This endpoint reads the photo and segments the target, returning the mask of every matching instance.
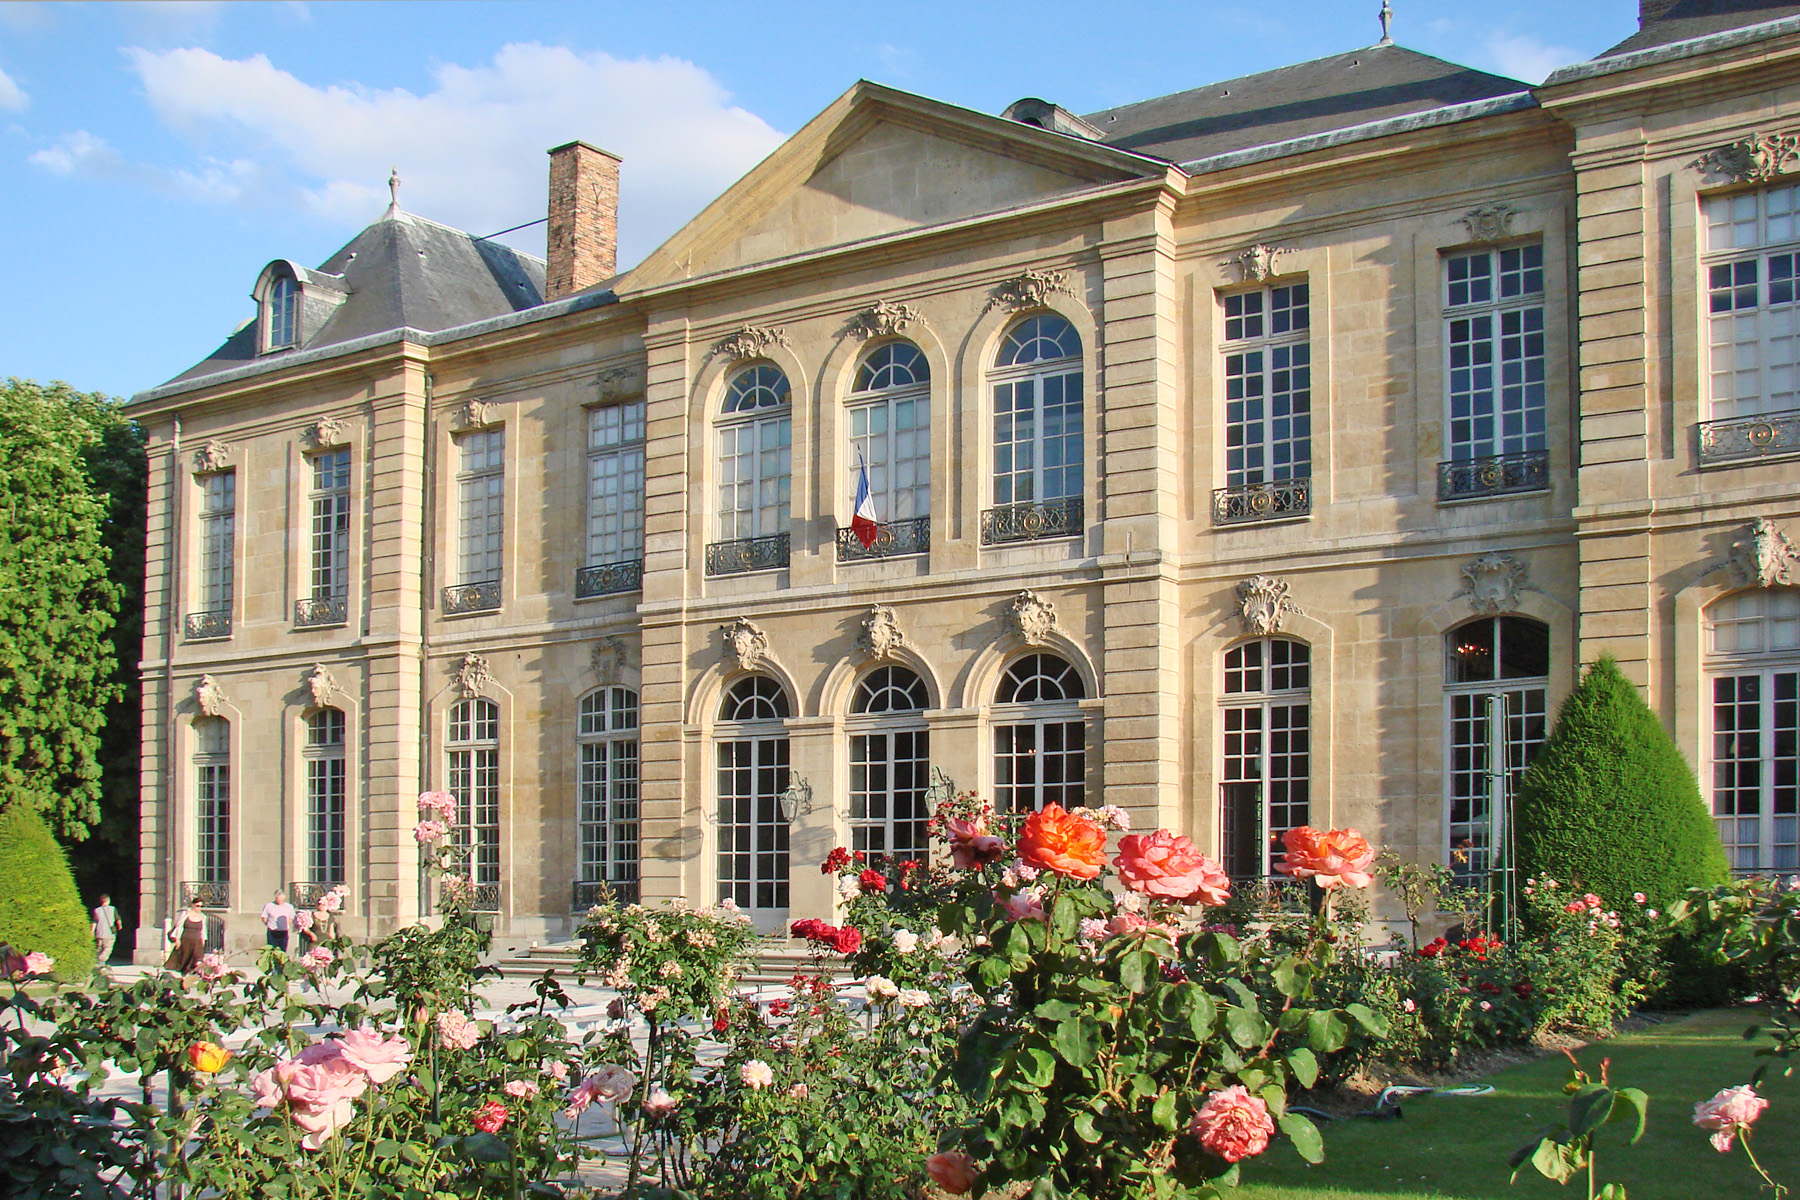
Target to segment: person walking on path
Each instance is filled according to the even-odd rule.
[[[288,902],[285,891],[278,888],[273,895],[273,899],[264,905],[260,915],[266,929],[267,944],[285,953],[289,948],[289,938],[297,912],[294,906]]]
[[[91,911],[91,931],[94,938],[97,964],[103,968],[110,962],[117,934],[122,930],[122,923],[109,895],[102,893],[99,898],[100,904]]]
[[[193,972],[204,952],[206,931],[206,917],[197,896],[191,899],[187,908],[180,920],[178,941],[165,964],[165,968],[185,975]]]

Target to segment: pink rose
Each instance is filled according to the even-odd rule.
[[[317,903],[317,908],[324,913],[335,913],[341,910],[344,900],[343,894],[334,889],[321,896]]]
[[[478,1130],[492,1134],[497,1132],[505,1123],[510,1115],[509,1110],[499,1101],[490,1100],[479,1107],[472,1116],[471,1122]]]
[[[365,1092],[370,1082],[366,1073],[344,1056],[341,1045],[333,1039],[307,1047],[297,1058],[282,1061],[252,1079],[252,1088],[258,1107],[284,1106],[295,1124],[306,1132],[301,1144],[308,1150],[317,1150],[354,1116],[353,1101]]]
[[[301,910],[294,915],[293,922],[295,928],[302,931],[311,930],[313,923],[313,915],[311,911]]]
[[[937,1186],[952,1195],[961,1195],[969,1193],[975,1185],[979,1175],[975,1162],[966,1152],[953,1151],[932,1155],[926,1159],[926,1168],[928,1175]]]
[[[566,1081],[569,1073],[568,1065],[560,1060],[550,1060],[544,1064],[543,1070],[559,1083]]]
[[[944,834],[951,846],[953,864],[960,869],[975,869],[997,860],[1004,852],[1004,845],[998,838],[988,834],[985,819],[978,818],[971,820],[946,816],[942,823]]]
[[[1229,897],[1229,880],[1218,864],[1206,857],[1185,837],[1159,829],[1146,835],[1127,834],[1120,839],[1118,855],[1112,860],[1127,888],[1150,896],[1209,905],[1223,905]]]
[[[203,955],[196,965],[196,973],[205,980],[216,981],[227,976],[230,972],[225,956],[221,952],[214,951]]]
[[[603,1066],[587,1077],[572,1091],[565,1115],[572,1120],[595,1101],[618,1102],[629,1096],[637,1084],[637,1077],[625,1068],[611,1064]]]
[[[1151,933],[1161,934],[1172,941],[1175,936],[1175,930],[1160,922],[1153,922],[1138,914],[1129,912],[1120,912],[1107,921],[1106,926],[1108,933],[1115,936]]]
[[[532,1081],[520,1079],[515,1079],[505,1083],[502,1090],[506,1094],[519,1099],[527,1100],[535,1098],[539,1093],[539,1085]]]
[[[1768,1106],[1768,1102],[1756,1094],[1752,1086],[1742,1085],[1721,1090],[1713,1098],[1695,1104],[1693,1121],[1696,1126],[1713,1131],[1710,1137],[1711,1144],[1720,1152],[1729,1152],[1735,1135],[1748,1134],[1751,1125]]]
[[[425,819],[417,823],[413,831],[413,836],[420,845],[424,845],[442,838],[447,831],[447,826],[438,820]]]
[[[310,971],[320,971],[327,967],[336,959],[332,951],[322,946],[318,946],[301,956],[299,962]]]
[[[1647,901],[1647,894],[1641,892],[1634,892],[1632,898],[1634,902],[1639,905],[1644,905]]]
[[[401,1072],[412,1059],[411,1045],[402,1037],[397,1035],[385,1038],[366,1026],[340,1035],[337,1039],[340,1053],[344,1059],[364,1072],[371,1083],[378,1085],[385,1083]]]
[[[773,1084],[774,1078],[772,1068],[765,1062],[753,1059],[746,1062],[740,1067],[739,1075],[742,1082],[754,1090],[760,1090]]]
[[[1307,825],[1288,830],[1283,836],[1284,862],[1274,865],[1276,871],[1298,879],[1312,878],[1317,885],[1327,891],[1346,884],[1358,888],[1367,888],[1373,881],[1368,869],[1372,864],[1376,853],[1355,828],[1320,831]]]
[[[40,951],[30,951],[24,957],[24,972],[28,975],[46,975],[52,970],[54,963],[53,957]]]
[[[661,1087],[652,1090],[643,1102],[643,1109],[646,1114],[653,1117],[663,1117],[674,1111],[677,1105],[675,1098]]]
[[[1230,1163],[1259,1154],[1266,1149],[1276,1128],[1263,1099],[1252,1095],[1243,1085],[1234,1085],[1210,1095],[1193,1117],[1190,1128],[1205,1149]]]
[[[803,1082],[797,1082],[790,1087],[787,1093],[789,1097],[800,1100],[806,1100],[809,1096],[810,1090],[807,1084]]]
[[[1024,890],[1002,899],[1001,904],[1006,915],[1011,921],[1034,920],[1042,921],[1046,919],[1046,914],[1040,902],[1038,892],[1034,888]]]
[[[418,799],[418,807],[427,811],[437,813],[443,822],[454,822],[457,809],[457,800],[452,794],[442,791],[429,791],[421,794]]]
[[[440,1047],[447,1049],[469,1050],[473,1048],[481,1036],[480,1026],[458,1011],[446,1011],[437,1016],[436,1023]]]

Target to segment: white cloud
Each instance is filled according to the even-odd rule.
[[[290,204],[351,230],[376,218],[385,204],[388,169],[398,166],[406,209],[481,235],[543,216],[549,148],[579,138],[622,156],[621,264],[641,257],[780,142],[783,136],[754,114],[732,105],[718,82],[694,64],[673,58],[626,60],[536,44],[511,44],[498,51],[490,65],[438,67],[435,89],[422,95],[349,83],[315,87],[276,67],[263,55],[233,61],[201,49],[126,52],[158,117],[212,155],[167,176],[171,186],[214,199]],[[73,147],[40,152],[42,167],[72,171],[83,166]]]
[[[9,75],[0,69],[0,111],[23,111],[29,104],[29,97]]]
[[[121,156],[104,140],[84,130],[78,130],[62,137],[54,146],[32,153],[27,160],[55,175],[66,176],[78,173],[100,175],[111,175],[123,172],[127,166]]]
[[[1511,35],[1497,33],[1490,36],[1487,43],[1488,54],[1501,74],[1533,84],[1541,83],[1548,74],[1559,67],[1586,60],[1588,55],[1568,47],[1543,42],[1529,34]]]

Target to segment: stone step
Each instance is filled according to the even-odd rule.
[[[821,966],[799,942],[786,945],[772,945],[760,952],[739,982],[761,985],[785,984],[797,973],[821,973],[833,979],[845,979],[851,975],[847,967],[840,959],[827,958]],[[570,941],[521,948],[513,947],[498,951],[495,963],[504,978],[536,978],[549,969],[559,979],[573,979],[579,962],[578,943]]]

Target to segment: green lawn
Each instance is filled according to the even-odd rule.
[[[1544,1200],[1585,1195],[1577,1181],[1561,1188],[1526,1167],[1516,1184],[1508,1184],[1508,1155],[1565,1112],[1568,1060],[1559,1055],[1491,1075],[1497,1094],[1489,1097],[1421,1099],[1405,1102],[1403,1119],[1394,1121],[1346,1120],[1325,1126],[1326,1162],[1309,1168],[1286,1146],[1245,1165],[1246,1185],[1232,1194],[1245,1200],[1385,1200],[1438,1197]],[[1621,1181],[1631,1200],[1754,1200],[1761,1186],[1738,1147],[1721,1156],[1691,1122],[1693,1104],[1728,1086],[1744,1083],[1758,1062],[1740,1033],[1754,1020],[1747,1012],[1713,1011],[1671,1021],[1591,1047],[1577,1055],[1589,1071],[1610,1055],[1612,1083],[1642,1088],[1650,1097],[1648,1128],[1638,1145],[1626,1145],[1617,1124],[1601,1132],[1599,1150],[1600,1182]],[[1757,1124],[1756,1153],[1780,1184],[1800,1186],[1800,1074],[1790,1079],[1772,1073],[1760,1091],[1772,1104]]]

